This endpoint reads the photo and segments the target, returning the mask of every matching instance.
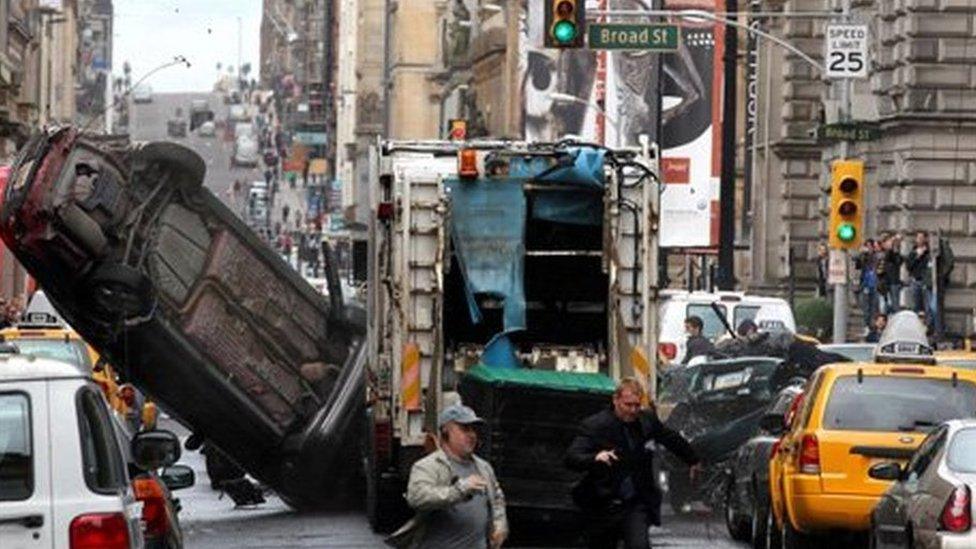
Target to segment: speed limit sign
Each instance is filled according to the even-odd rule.
[[[868,26],[855,24],[835,24],[827,26],[826,41],[826,77],[831,78],[868,78]]]

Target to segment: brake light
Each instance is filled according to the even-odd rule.
[[[659,343],[659,351],[666,359],[671,360],[675,359],[677,352],[677,345],[674,343]]]
[[[801,440],[801,445],[798,463],[801,473],[808,474],[820,474],[821,470],[820,466],[819,443],[815,435],[809,434],[805,434]]]
[[[473,149],[463,149],[458,152],[459,163],[458,172],[460,177],[465,178],[474,178],[478,177],[477,160],[477,151]]]
[[[134,479],[132,485],[136,500],[143,502],[142,519],[144,530],[147,537],[155,537],[164,536],[169,529],[169,521],[166,510],[166,496],[158,480],[150,475]]]
[[[799,393],[794,399],[784,417],[784,423],[788,428],[792,428],[796,416],[802,406],[804,399],[804,393]]]
[[[777,454],[780,448],[782,442],[782,438],[780,438],[775,441],[771,447],[770,454],[770,459],[774,458]]]
[[[961,533],[969,531],[971,527],[971,501],[970,490],[968,486],[957,486],[944,506],[942,514],[940,518],[940,530],[956,533]]]
[[[71,549],[128,549],[130,540],[126,517],[121,513],[96,513],[81,515],[73,519],[70,525],[69,536]]]
[[[922,368],[912,367],[893,367],[889,369],[889,373],[907,374],[915,374],[924,375],[926,371]]]

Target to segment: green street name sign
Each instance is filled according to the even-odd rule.
[[[881,130],[876,124],[868,123],[838,123],[832,124],[820,125],[818,134],[821,141],[872,141],[880,139],[881,135]]]
[[[588,31],[588,45],[591,49],[614,50],[677,50],[679,42],[679,30],[677,25],[620,24],[619,24],[589,23],[587,27]]]

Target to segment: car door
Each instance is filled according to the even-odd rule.
[[[941,513],[944,505],[955,484],[946,481],[938,472],[939,465],[943,460],[944,450],[949,439],[947,426],[942,426],[931,434],[926,443],[931,441],[926,454],[913,470],[908,471],[909,479],[916,478],[915,489],[909,494],[906,504],[906,513],[912,526],[914,546],[929,546],[926,542],[919,545],[920,541],[936,542]]]
[[[57,503],[55,510],[55,532],[66,540],[73,521],[79,516],[99,513],[122,514],[127,522],[129,537],[133,547],[141,546],[142,537],[137,504],[130,490],[127,470],[104,397],[93,383],[79,384],[72,380],[52,382],[51,398],[64,412],[61,420],[52,425],[52,439],[60,441],[52,450],[52,457],[59,466],[54,473],[53,497]]]
[[[947,437],[947,426],[940,426],[928,435],[906,466],[903,480],[898,483],[902,490],[900,506],[896,509],[902,526],[906,527],[911,523],[913,530],[930,519],[925,516],[927,504],[931,497],[924,485],[924,479],[938,467],[935,458],[943,446]]]
[[[0,385],[0,547],[8,549],[50,548],[53,543],[53,515],[51,492],[47,394],[44,381],[20,382],[16,387]]]

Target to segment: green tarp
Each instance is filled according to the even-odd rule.
[[[493,368],[480,364],[467,371],[466,375],[485,383],[496,385],[510,385],[566,391],[580,391],[610,394],[615,390],[615,383],[607,376],[603,374],[596,374],[539,370],[523,368]]]

